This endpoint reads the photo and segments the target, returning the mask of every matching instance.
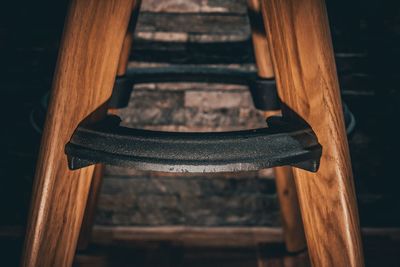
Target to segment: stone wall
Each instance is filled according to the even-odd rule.
[[[355,115],[357,122],[355,130],[349,139],[362,225],[399,227],[400,223],[398,188],[398,134],[395,127],[398,120],[400,97],[398,64],[400,56],[399,12],[396,1],[366,1],[327,0],[332,35],[343,98]],[[50,89],[67,7],[68,0],[44,1],[8,1],[0,20],[2,75],[0,89],[3,110],[1,135],[2,159],[0,163],[0,205],[2,226],[21,225],[25,223],[31,195],[34,172],[41,137],[31,119],[32,110],[36,110]],[[109,225],[156,225],[179,224],[214,225],[279,225],[279,216],[272,174],[269,170],[262,173],[225,174],[179,177],[173,174],[142,172],[108,167],[100,199],[97,223]],[[129,68],[177,65],[201,66],[206,65],[254,70],[253,59],[246,13],[245,0],[144,0],[140,17]],[[191,83],[187,84],[153,84],[137,86],[127,109],[120,111],[125,124],[134,127],[178,131],[219,131],[257,127],[264,122],[260,113],[253,109],[246,87]]]
[[[136,171],[132,169],[109,167],[106,172],[96,223],[110,225],[232,225],[279,225],[279,213],[271,171],[245,173],[203,174],[178,174]],[[135,36],[131,61],[128,68],[135,68],[182,65],[213,66],[247,70],[254,69],[249,40],[249,27],[246,15],[246,8],[243,1],[178,1],[144,1]],[[135,87],[128,106],[119,113],[123,120],[123,124],[130,127],[169,131],[225,131],[259,127],[265,124],[261,112],[254,109],[247,86],[198,83],[164,83],[139,85]]]
[[[261,173],[198,175],[182,175],[136,171],[119,168],[108,168],[104,182],[98,210],[97,223],[105,225],[218,225],[255,225],[274,226],[279,225],[279,208],[276,198],[272,170],[266,170]],[[142,12],[139,19],[129,68],[185,65],[198,66],[213,66],[251,70],[255,70],[250,37],[250,33],[244,0],[196,0],[187,1],[173,0],[163,1],[143,0]],[[136,86],[128,107],[119,112],[125,126],[157,130],[176,131],[222,131],[260,127],[265,124],[261,113],[254,109],[247,88],[242,86],[207,84],[203,83],[172,83],[168,84],[149,84]],[[368,129],[369,121],[364,116],[367,106],[375,95],[376,85],[366,54],[370,50],[369,34],[359,25],[366,25],[365,18],[359,16],[356,6],[346,4],[346,13],[340,7],[344,3],[327,3],[333,13],[331,23],[337,63],[343,96],[357,117],[361,117],[356,132],[350,137],[350,141],[358,191],[366,195],[359,196],[362,219],[365,211],[371,211],[371,186],[367,190],[368,177],[365,170],[366,162],[380,162],[376,157],[365,157],[369,140],[363,129]],[[374,212],[383,213],[376,206]],[[369,119],[374,118],[373,114],[368,113]],[[374,194],[373,201],[379,201]],[[369,220],[376,220],[374,215]]]

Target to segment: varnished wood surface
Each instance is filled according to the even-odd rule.
[[[129,59],[129,57],[133,41],[133,32],[127,32],[124,39],[123,45],[119,59],[117,74],[118,76],[122,76],[125,75]]]
[[[257,73],[260,78],[269,79],[274,79],[274,72],[271,54],[263,21],[260,2],[259,0],[248,0],[247,5],[252,37],[252,43],[254,54],[255,61],[257,69]],[[281,110],[270,110],[264,112],[265,119],[271,116],[281,115]]]
[[[256,64],[259,77],[264,78],[274,78],[274,72],[270,52],[262,17],[260,2],[259,0],[247,0],[248,11],[252,35],[253,50],[254,50]]]
[[[96,207],[97,207],[97,200],[100,193],[103,170],[104,166],[100,164],[96,165],[91,184],[82,224],[78,244],[78,250],[82,250],[86,249],[89,243],[91,236],[92,228],[94,224]],[[117,76],[123,76],[126,72],[130,54],[133,40],[133,36],[136,26],[137,20],[140,10],[141,0],[136,0],[133,4],[132,16],[131,16],[128,29],[125,35],[122,47],[119,58],[117,70]],[[116,114],[118,110],[112,109],[108,109],[108,114]]]
[[[93,166],[76,171],[70,171],[67,166],[67,161],[64,151],[65,145],[80,122],[106,102],[110,95],[117,69],[118,60],[131,12],[132,0],[109,0],[105,1],[91,0],[72,0],[68,13],[53,83],[53,89],[47,115],[36,172],[30,213],[22,261],[22,266],[70,266],[72,261],[76,246],[80,227],[93,172]]]
[[[278,198],[284,232],[284,236],[285,240],[286,248],[289,252],[296,252],[304,250],[307,247],[304,232],[302,220],[297,195],[294,179],[292,172],[292,168],[288,166],[275,168],[275,178]]]
[[[284,115],[295,120],[304,120],[311,126],[323,148],[320,167],[317,173],[312,173],[298,169],[294,169],[295,178],[309,252],[313,266],[364,266],[358,214],[348,147],[345,130],[338,82],[325,4],[323,0],[263,0],[263,12],[270,44],[279,94],[285,106]]]
[[[90,187],[89,194],[87,200],[83,218],[77,246],[77,250],[83,250],[87,248],[89,244],[92,232],[92,228],[94,224],[96,212],[96,208],[101,187],[102,183],[102,178],[104,166],[101,164],[97,164],[94,170]]]
[[[142,0],[135,0],[133,3],[132,14],[130,20],[129,26],[124,40],[122,49],[120,54],[117,72],[117,76],[121,76],[125,75],[127,67],[129,61],[129,57],[132,49],[133,38],[140,10]]]
[[[294,180],[291,169],[290,167],[279,167],[275,169],[275,177],[278,196],[284,230],[285,241],[287,250],[291,252],[297,252],[306,249],[306,243],[304,233]],[[262,78],[274,79],[274,72],[272,60],[267,38],[267,34],[265,30],[261,9],[261,2],[258,0],[248,0],[247,2],[251,28],[252,34],[252,39],[254,54],[258,71],[258,75]],[[281,110],[276,110],[274,111],[265,111],[264,114],[265,118],[272,116],[277,116],[281,115]]]

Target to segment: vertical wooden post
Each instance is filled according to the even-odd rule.
[[[277,192],[278,197],[279,201],[283,227],[285,243],[287,251],[293,253],[304,251],[307,247],[301,215],[294,179],[293,175],[292,168],[288,166],[284,166],[275,168],[275,177]]]
[[[104,104],[110,96],[117,69],[117,65],[133,4],[133,0],[72,0],[67,18],[53,83],[53,89],[43,134],[41,148],[37,166],[30,214],[21,266],[38,266],[42,267],[53,266],[70,266],[74,255],[93,172],[93,166],[76,171],[70,171],[67,166],[67,161],[64,151],[64,147],[79,123]]]
[[[279,95],[285,107],[283,111],[285,117],[295,121],[300,120],[307,122],[315,132],[323,150],[320,165],[318,172],[313,173],[298,169],[294,169],[295,181],[300,204],[305,231],[311,261],[314,266],[364,266],[357,207],[344,122],[339,88],[325,4],[323,0],[262,0],[262,9],[267,29],[278,87]]]
[[[306,244],[303,227],[294,180],[291,168],[286,166],[275,168],[275,177],[277,190],[280,206],[284,232],[285,243],[287,251],[292,252],[298,252],[303,250],[306,248]],[[270,79],[274,78],[274,71],[266,32],[264,27],[260,4],[260,0],[248,0],[248,9],[252,34],[253,49],[254,49],[256,63],[258,71],[258,77],[266,79]],[[266,118],[270,116],[280,114],[280,111],[268,111],[264,113]]]
[[[266,32],[264,27],[262,14],[261,11],[260,0],[247,0],[248,12],[251,30],[253,47],[255,59],[258,75],[260,78],[269,79],[274,78],[274,71],[272,63],[272,59],[270,53],[269,45],[267,39]]]
[[[90,188],[88,195],[85,209],[80,231],[77,247],[77,251],[86,250],[89,244],[93,226],[95,218],[96,208],[101,187],[104,167],[102,164],[96,164],[92,177]]]
[[[103,171],[104,166],[101,164],[95,165],[95,170],[93,175],[84,216],[78,242],[77,249],[80,250],[85,250],[89,244],[93,226],[94,225],[95,215],[96,208],[101,188]],[[126,73],[127,67],[132,46],[134,31],[135,31],[137,19],[140,11],[141,0],[136,0],[134,4],[133,13],[131,17],[128,30],[124,38],[123,44],[119,58],[117,70],[117,76],[124,76]],[[109,113],[115,113],[115,110],[109,110]]]

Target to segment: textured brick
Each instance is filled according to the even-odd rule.
[[[128,108],[133,109],[166,108],[177,108],[183,106],[184,96],[184,92],[174,91],[148,91],[134,90],[133,94],[132,94]]]
[[[199,0],[162,0],[164,1],[156,0],[146,0],[142,2],[141,11],[156,12],[199,12],[203,3],[203,1]]]
[[[120,111],[120,115],[123,120],[123,125],[132,127],[153,125],[163,126],[163,130],[185,130],[185,127],[190,127],[185,131],[189,131],[201,127],[205,129],[201,131],[207,131],[207,128],[220,131],[236,129],[255,128],[255,127],[266,126],[261,112],[254,110],[251,98],[247,90],[237,92],[233,91],[184,91],[135,90],[128,107]],[[152,129],[157,130],[157,128]]]
[[[159,108],[153,107],[155,108],[144,108],[138,109],[130,108],[121,116],[123,121],[122,125],[129,127],[136,127],[146,125],[170,125],[172,124],[177,125],[185,123],[185,119],[186,113],[184,109],[178,108],[177,109],[171,108]]]
[[[223,15],[209,14],[175,14],[161,13],[157,14],[151,13],[141,13],[138,20],[137,31],[140,32],[151,32],[149,33],[166,32],[199,33],[205,34],[218,33],[224,35],[235,35],[250,36],[250,29],[248,23],[248,19],[246,16],[233,14]]]
[[[141,171],[130,168],[108,166],[106,169],[96,222],[105,225],[196,225],[211,226],[234,225],[256,225],[275,226],[280,224],[273,173],[271,169],[255,172],[200,174],[183,174]],[[245,1],[241,0],[168,0],[162,1],[148,0],[143,2],[142,10],[159,13],[141,13],[134,43],[133,61],[129,62],[129,68],[168,67],[172,64],[189,64],[193,66],[210,66],[255,71],[249,39],[249,29]],[[254,109],[247,86],[203,83],[161,83],[136,85],[128,106],[118,112],[125,126],[164,131],[196,132],[225,131],[263,127],[265,123],[262,113]]]
[[[122,112],[120,117],[122,118],[122,124],[127,127],[135,127],[140,126],[144,124],[155,124],[157,125],[162,124],[166,124],[171,123],[171,120],[164,115],[161,109],[151,108],[148,109],[127,109],[123,113]]]
[[[177,82],[173,83],[168,83],[146,84],[139,84],[135,86],[135,90],[165,90],[169,91],[174,90],[194,90],[211,91],[222,90],[226,91],[230,90],[239,91],[248,90],[248,86],[229,84],[204,83],[198,83]]]
[[[227,11],[225,12],[242,14],[247,14],[247,11],[246,0],[207,0],[207,7],[213,8],[218,7],[222,7]]]
[[[103,210],[107,210],[115,212],[130,212],[134,207],[138,197],[134,195],[120,194],[119,192],[118,194],[114,194],[110,195],[104,194],[100,197],[99,202],[99,206],[101,206]]]
[[[189,12],[218,13],[245,13],[246,11],[244,0],[228,0],[230,1],[222,0],[161,0],[147,0],[143,1],[141,10],[149,12],[174,12],[185,13]]]
[[[220,109],[207,110],[195,108],[190,108],[188,112],[185,113],[186,119],[186,125],[191,126],[200,126],[207,125],[211,127],[218,127],[222,130],[230,130],[239,129],[256,128],[261,126],[265,126],[264,119],[262,118],[260,113],[253,110],[249,111],[249,115],[245,117],[240,117],[240,114],[243,114],[243,110],[235,108],[227,109],[226,108]]]
[[[238,109],[223,109],[205,110],[197,108],[189,108],[185,114],[186,118],[186,126],[204,126],[206,125],[210,127],[222,127],[225,129],[229,129],[229,126],[233,126],[236,119],[238,115]]]
[[[181,107],[183,106],[184,96],[183,92],[175,91],[148,91],[134,90],[131,99],[127,108],[121,110],[120,115],[123,121],[123,124],[127,126],[134,126],[150,124],[151,125],[157,125],[184,124],[185,114],[185,110]]]
[[[144,40],[161,41],[187,42],[189,39],[189,35],[188,33],[176,32],[137,32],[136,34],[136,38],[139,38]]]
[[[272,180],[256,179],[236,179],[232,173],[230,178],[218,178],[216,173],[213,178],[179,177],[159,177],[113,178],[105,178],[99,205],[100,209],[97,223],[102,224],[137,225],[164,225],[169,223],[195,225],[252,225],[257,224],[270,226],[279,224],[278,208],[276,200],[276,190]]]
[[[240,92],[230,92],[218,91],[214,92],[194,91],[187,91],[185,94],[184,102],[185,107],[193,107],[207,109],[230,108],[248,107],[252,106],[252,102],[250,94],[247,90]]]
[[[188,42],[193,43],[207,43],[205,44],[214,43],[225,43],[229,44],[231,42],[246,42],[249,36],[246,34],[222,34],[218,33],[210,34],[202,34],[192,33],[188,35]]]

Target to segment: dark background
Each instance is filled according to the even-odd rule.
[[[361,225],[369,227],[400,227],[399,164],[399,134],[400,76],[399,72],[400,46],[400,11],[398,1],[333,1],[327,1],[332,34],[343,98],[355,115],[357,122],[356,129],[349,138],[352,160],[360,211]],[[24,226],[31,192],[32,181],[40,137],[30,123],[30,115],[33,109],[38,107],[43,96],[50,87],[68,1],[62,1],[26,1],[10,2],[2,5],[0,19],[0,82],[1,116],[0,145],[1,149],[0,174],[0,227]],[[165,41],[152,41],[137,38],[132,58],[136,62],[153,62],[173,64],[252,64],[253,60],[250,40],[196,43],[194,40],[183,45]],[[14,246],[18,252],[21,237],[15,237],[16,242],[1,245],[7,247]],[[148,11],[143,19],[143,25],[150,22],[155,15]],[[257,219],[250,217],[243,225],[257,225]],[[107,219],[102,218],[99,221],[109,224]],[[225,225],[222,219],[219,224]]]

